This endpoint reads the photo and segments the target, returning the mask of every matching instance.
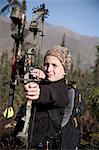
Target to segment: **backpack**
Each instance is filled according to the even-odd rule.
[[[79,126],[80,128],[80,121],[83,115],[84,110],[84,106],[82,96],[79,90],[76,86],[76,82],[72,81],[73,82],[68,82],[67,84],[68,90],[68,94],[70,101],[70,105],[72,106],[71,115],[70,113],[71,117],[71,118],[74,123],[74,127],[75,127]],[[65,117],[64,119],[65,116],[63,118],[64,121]],[[65,115],[65,113],[63,114]]]
[[[80,139],[81,130],[80,129],[81,123],[80,121],[82,117],[84,109],[83,104],[81,93],[79,91],[76,87],[75,84],[76,86],[75,82],[68,82],[66,85],[66,92],[68,92],[68,96],[70,100],[69,104],[68,104],[64,110],[64,113],[63,118],[61,122],[61,126],[60,124],[60,120],[59,113],[57,109],[53,110],[49,110],[49,112],[48,110],[50,118],[52,121],[52,123],[56,131],[56,132],[60,132],[61,136],[61,150],[73,150],[78,146]]]

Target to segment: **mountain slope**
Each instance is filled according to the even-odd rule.
[[[99,45],[99,38],[97,37],[83,36],[77,33],[65,28],[52,25],[48,23],[45,23],[44,33],[45,35],[43,39],[42,55],[43,54],[45,54],[46,50],[50,49],[52,47],[57,44],[61,44],[64,33],[65,35],[65,44],[70,50],[73,58],[74,64],[74,66],[80,65],[79,66],[82,68],[86,68],[88,69],[92,66],[94,65],[95,57],[96,53],[96,49],[95,46],[98,45]],[[5,17],[0,16],[0,53],[1,53],[6,50],[8,50],[10,53],[13,47],[13,42],[14,42],[12,38],[11,37],[11,31],[10,27],[11,23],[10,19],[9,19]],[[33,40],[32,39],[33,36],[31,32],[30,31],[25,40],[25,42],[30,42],[31,44]],[[27,22],[26,27],[28,31],[29,23],[30,22]],[[79,61],[79,64],[78,63]]]

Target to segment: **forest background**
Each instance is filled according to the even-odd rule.
[[[71,80],[76,82],[78,88],[82,94],[82,98],[84,103],[84,112],[82,118],[81,117],[82,125],[81,123],[82,129],[81,134],[80,149],[93,150],[91,149],[95,150],[99,149],[99,44],[93,46],[96,48],[95,60],[93,66],[90,68],[82,68],[80,64],[81,64],[79,55],[77,56],[76,65],[74,63],[72,66],[71,73],[68,77],[68,80]],[[1,145],[6,144],[10,146],[10,144],[9,137],[13,130],[13,127],[5,129],[5,119],[2,114],[5,108],[9,94],[9,83],[11,76],[11,68],[12,70],[11,62],[11,57],[8,56],[13,54],[9,53],[9,49],[6,48],[1,54],[0,59],[0,137]],[[15,95],[13,103],[13,105],[15,113],[14,117],[12,119],[12,123],[14,120],[14,118],[19,108],[24,101],[24,96],[25,92],[24,91],[23,84],[19,84],[16,86],[15,91]],[[43,54],[41,50],[36,54],[36,61],[35,66],[40,68],[42,67],[43,59]],[[60,45],[65,46],[67,47],[68,43],[67,45],[66,33],[64,32],[59,41]],[[31,47],[32,45],[33,44],[26,42],[28,43],[24,43],[24,49],[26,52],[27,46]],[[6,139],[4,141],[5,143],[3,143],[2,139]],[[29,32],[28,30],[27,33]]]

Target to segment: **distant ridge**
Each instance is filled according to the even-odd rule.
[[[42,54],[45,54],[46,50],[47,50],[54,46],[54,45],[61,44],[64,33],[65,35],[65,45],[66,45],[68,49],[70,49],[73,59],[75,68],[77,65],[78,60],[79,62],[79,67],[80,67],[84,69],[90,69],[94,64],[96,54],[96,50],[95,46],[99,45],[99,38],[94,36],[84,36],[78,33],[74,32],[69,29],[66,28],[53,25],[46,22],[45,25],[44,34],[45,34],[43,42]],[[10,27],[11,21],[6,17],[0,16],[0,53],[1,55],[3,51],[8,50],[9,52],[10,53],[13,47],[13,42],[14,42],[12,38],[11,37],[11,31]],[[30,31],[25,40],[25,42],[29,42],[32,43],[32,38],[33,36],[31,32]],[[26,27],[28,31],[29,23],[30,22],[27,22]]]

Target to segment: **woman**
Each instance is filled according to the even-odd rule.
[[[62,130],[61,129],[64,112],[65,108],[69,106],[70,100],[68,96],[68,89],[66,85],[66,81],[65,78],[66,74],[70,71],[72,61],[70,52],[69,51],[66,47],[63,47],[58,45],[53,48],[52,49],[47,51],[44,58],[44,72],[38,69],[34,69],[31,73],[34,78],[38,78],[42,79],[39,84],[35,82],[30,82],[25,85],[26,95],[26,99],[28,100],[32,100],[32,109],[30,122],[29,129],[29,136],[30,138],[31,136],[31,128],[33,127],[32,139],[32,143],[32,147],[37,149],[37,150],[41,148],[47,149],[47,147],[51,150],[53,149],[56,150],[60,149],[65,150],[74,150],[76,147],[78,143],[72,141],[72,138],[73,130],[70,130],[71,126],[70,115],[69,113],[69,122],[68,130],[66,131],[68,135],[68,137],[66,137],[65,141],[61,139]],[[36,111],[34,115],[34,110],[36,107]],[[73,108],[71,105],[71,112]],[[71,133],[69,135],[69,129]],[[61,147],[61,143],[63,143],[63,147],[62,145]],[[68,143],[66,144],[64,146],[64,143]],[[31,139],[29,138],[29,142]]]

